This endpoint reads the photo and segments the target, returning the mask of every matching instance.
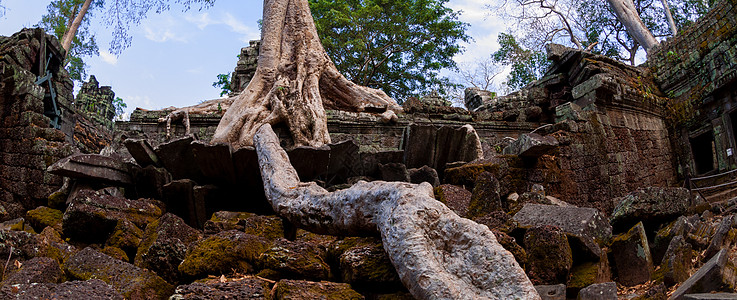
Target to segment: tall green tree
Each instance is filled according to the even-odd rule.
[[[458,20],[459,13],[445,6],[448,0],[308,0],[319,36],[326,51],[341,72],[350,80],[358,84],[382,90],[395,99],[402,100],[414,95],[447,86],[448,80],[439,76],[439,70],[447,68],[457,68],[452,56],[463,52],[459,42],[468,42],[471,38],[465,33],[469,25]]]
[[[53,0],[47,7],[47,13],[42,16],[39,26],[43,28],[50,34],[54,35],[61,41],[68,39],[69,44],[66,46],[67,54],[64,60],[64,64],[72,79],[76,81],[83,81],[86,77],[86,65],[84,61],[84,57],[98,55],[98,46],[96,42],[95,35],[89,29],[90,22],[89,20],[93,10],[101,8],[103,4],[103,0],[87,0],[89,6],[87,11],[85,11],[86,17],[79,19],[78,29],[73,29],[74,24],[85,4],[86,0]],[[71,34],[73,30],[77,33]]]
[[[518,43],[514,36],[509,33],[501,33],[498,38],[500,49],[492,54],[492,59],[496,64],[510,66],[511,70],[504,84],[509,91],[521,89],[531,82],[540,78],[544,75],[550,63],[545,53],[539,50],[532,49],[528,49]]]

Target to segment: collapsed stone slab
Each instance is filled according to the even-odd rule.
[[[107,156],[92,154],[76,154],[58,161],[48,168],[48,172],[52,174],[74,178],[82,179],[86,179],[103,182],[115,185],[129,185],[133,183],[130,173],[130,168],[120,160]]]
[[[733,262],[729,261],[730,251],[726,249],[722,249],[700,268],[691,277],[681,284],[671,296],[668,300],[680,300],[685,298],[683,295],[695,293],[706,293],[724,291],[733,288],[737,282],[737,270]]]
[[[649,281],[653,270],[653,263],[648,244],[647,238],[643,224],[640,222],[626,233],[618,236],[614,238],[611,245],[611,249],[613,260],[617,270],[618,278],[618,282],[626,286],[634,286]]]
[[[692,203],[692,198],[690,193],[687,189],[678,187],[673,188],[669,187],[648,187],[641,188],[622,197],[617,198],[612,201],[618,203],[611,216],[611,222],[613,226],[626,228],[634,225],[637,221],[642,221],[646,223],[655,222],[665,222],[670,221],[682,215],[686,215]]]
[[[172,214],[167,213],[157,220],[149,224],[146,228],[141,245],[139,247],[135,259],[136,266],[154,271],[160,276],[169,282],[178,282],[179,277],[178,267],[185,257],[188,247],[200,238],[201,234],[196,230],[187,225],[182,219]]]
[[[599,243],[607,242],[611,237],[612,229],[606,217],[599,213],[598,210],[591,208],[567,207],[563,207],[551,205],[535,204],[525,204],[523,208],[512,218],[523,228],[528,228],[536,226],[549,225],[561,228],[564,232],[580,236],[588,237]]]
[[[64,236],[73,239],[83,241],[102,241],[106,240],[120,220],[128,220],[140,228],[144,228],[149,223],[159,218],[163,212],[155,203],[145,200],[132,200],[112,196],[89,190],[82,190],[71,202],[64,214],[62,224]]]
[[[551,136],[544,136],[534,133],[520,135],[518,139],[502,150],[504,155],[516,155],[524,157],[539,157],[545,154],[547,154],[558,146],[558,140]]]

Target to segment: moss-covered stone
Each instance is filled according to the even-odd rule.
[[[167,213],[158,220],[149,224],[146,229],[143,240],[137,251],[134,264],[137,266],[151,270],[169,282],[176,282],[180,279],[178,267],[185,257],[188,247],[201,238],[201,234],[196,230],[186,224],[184,220],[173,214]]]
[[[270,240],[274,240],[278,238],[284,238],[284,228],[281,217],[275,216],[260,216],[256,215],[241,220],[237,223],[242,226],[244,232],[250,234],[263,237]]]
[[[126,262],[130,262],[130,260],[126,252],[120,248],[111,246],[107,246],[99,250],[100,252],[109,256],[116,259]]]
[[[611,281],[611,271],[608,263],[608,259],[604,258],[596,262],[587,261],[573,266],[570,272],[570,278],[567,284],[567,290],[576,292],[593,284],[602,283]]]
[[[116,225],[112,233],[105,243],[105,245],[118,248],[123,250],[127,253],[135,253],[135,252],[142,240],[143,235],[143,231],[136,226],[132,222],[125,220],[119,220]]]
[[[613,238],[610,247],[619,283],[628,286],[634,286],[649,281],[653,270],[653,264],[646,234],[642,222],[639,222],[626,233],[620,235]]]
[[[178,267],[179,272],[184,276],[191,277],[201,277],[209,275],[226,274],[234,271],[239,272],[251,272],[254,270],[253,265],[257,260],[259,256],[271,246],[271,242],[264,238],[233,230],[219,233],[197,242],[189,249],[183,261]]]
[[[18,231],[22,231],[30,233],[36,234],[36,232],[32,226],[26,221],[22,218],[18,218],[4,223],[5,226],[6,224],[9,230]]]
[[[243,230],[243,225],[241,221],[257,215],[252,213],[244,212],[219,211],[214,213],[209,220],[205,222],[204,227],[204,232],[207,234],[215,234],[222,231],[235,230]]]
[[[313,299],[349,300],[361,300],[366,298],[351,288],[350,285],[344,283],[322,282],[314,282],[298,280],[281,280],[276,285],[274,289],[274,300],[290,300]]]
[[[42,231],[45,227],[50,226],[55,227],[56,230],[61,230],[61,223],[63,215],[62,211],[43,206],[30,210],[26,213],[26,219],[34,228],[38,232]]]
[[[397,273],[388,256],[380,243],[368,246],[356,247],[350,249],[342,254],[340,258],[340,266],[342,281],[350,284],[356,288],[371,290],[373,292],[382,291],[387,291],[398,288],[402,286]]]
[[[448,184],[444,184],[434,188],[434,193],[437,200],[443,203],[460,216],[465,217],[467,216],[471,199],[472,193],[462,187]]]
[[[492,229],[492,233],[493,232],[497,240],[503,248],[510,252],[521,267],[524,269],[527,267],[528,261],[528,256],[526,251],[516,241],[516,239],[510,236],[505,233]]]
[[[541,226],[528,229],[524,238],[527,254],[527,273],[533,284],[540,285],[548,285],[566,283],[572,266],[572,252],[565,233],[557,227],[549,226]]]
[[[270,269],[278,272],[282,274],[282,278],[288,278],[322,280],[330,278],[330,268],[326,262],[326,252],[313,244],[300,241],[296,241],[292,242],[284,239],[278,239],[271,248],[261,254],[259,258],[259,266],[263,269]]]
[[[470,218],[482,217],[492,212],[503,210],[500,194],[500,189],[499,182],[490,172],[483,172],[477,175],[469,205],[467,217]]]
[[[233,280],[227,279],[223,283],[219,280],[209,280],[202,282],[197,282],[185,285],[181,285],[177,287],[175,293],[170,299],[192,300],[199,299],[242,299],[246,300],[251,299],[272,299],[270,295],[272,284],[265,279],[253,277],[247,277]]]
[[[68,275],[72,278],[82,280],[99,279],[111,285],[127,299],[166,299],[174,292],[174,287],[155,274],[151,271],[139,268],[131,264],[116,259],[88,247],[82,250],[77,253],[64,263],[63,268]]]

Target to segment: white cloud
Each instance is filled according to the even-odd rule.
[[[143,33],[146,38],[152,41],[160,43],[172,41],[175,42],[187,43],[188,39],[186,35],[178,32],[185,32],[181,23],[169,14],[153,16],[153,17],[146,20],[142,26]]]
[[[118,57],[115,55],[110,53],[110,52],[104,50],[100,52],[100,57],[102,60],[102,61],[106,63],[114,66],[117,65],[118,61]]]
[[[219,17],[213,18],[207,13],[202,13],[198,14],[189,14],[185,16],[185,20],[193,24],[202,30],[209,26],[224,25],[232,32],[242,35],[241,41],[247,42],[260,36],[260,32],[256,28],[248,26],[240,20],[235,17],[230,13],[226,13]]]

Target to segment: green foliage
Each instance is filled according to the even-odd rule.
[[[492,58],[495,63],[505,65],[511,66],[511,71],[504,84],[511,90],[517,90],[522,88],[531,82],[540,78],[544,75],[550,63],[545,53],[537,50],[526,49],[520,45],[512,34],[508,33],[500,33],[498,40],[500,45],[500,49],[492,54]]]
[[[465,33],[469,25],[458,20],[458,13],[445,6],[448,0],[409,0],[405,1],[383,0],[309,0],[310,6],[323,46],[338,68],[348,79],[358,84],[382,90],[395,99],[401,100],[436,89],[443,93],[444,87],[450,84],[448,80],[439,76],[439,70],[447,68],[457,68],[452,56],[462,52],[459,42],[472,39]]]
[[[118,97],[117,97],[112,101],[115,111],[116,118],[117,116],[121,116],[124,112],[124,109],[127,108],[127,105],[122,98]]]
[[[89,21],[91,13],[95,10],[100,8],[104,5],[102,0],[93,0],[89,10],[78,30],[72,42],[71,47],[64,61],[64,65],[72,79],[79,82],[83,81],[87,77],[86,70],[86,66],[83,57],[98,55],[98,48],[94,34],[89,31]],[[47,7],[47,13],[42,16],[39,26],[43,28],[49,33],[61,40],[81,8],[85,0],[53,0]]]
[[[230,74],[218,74],[217,77],[217,81],[212,84],[213,87],[222,89],[221,90],[220,95],[221,97],[233,91],[230,85]]]

